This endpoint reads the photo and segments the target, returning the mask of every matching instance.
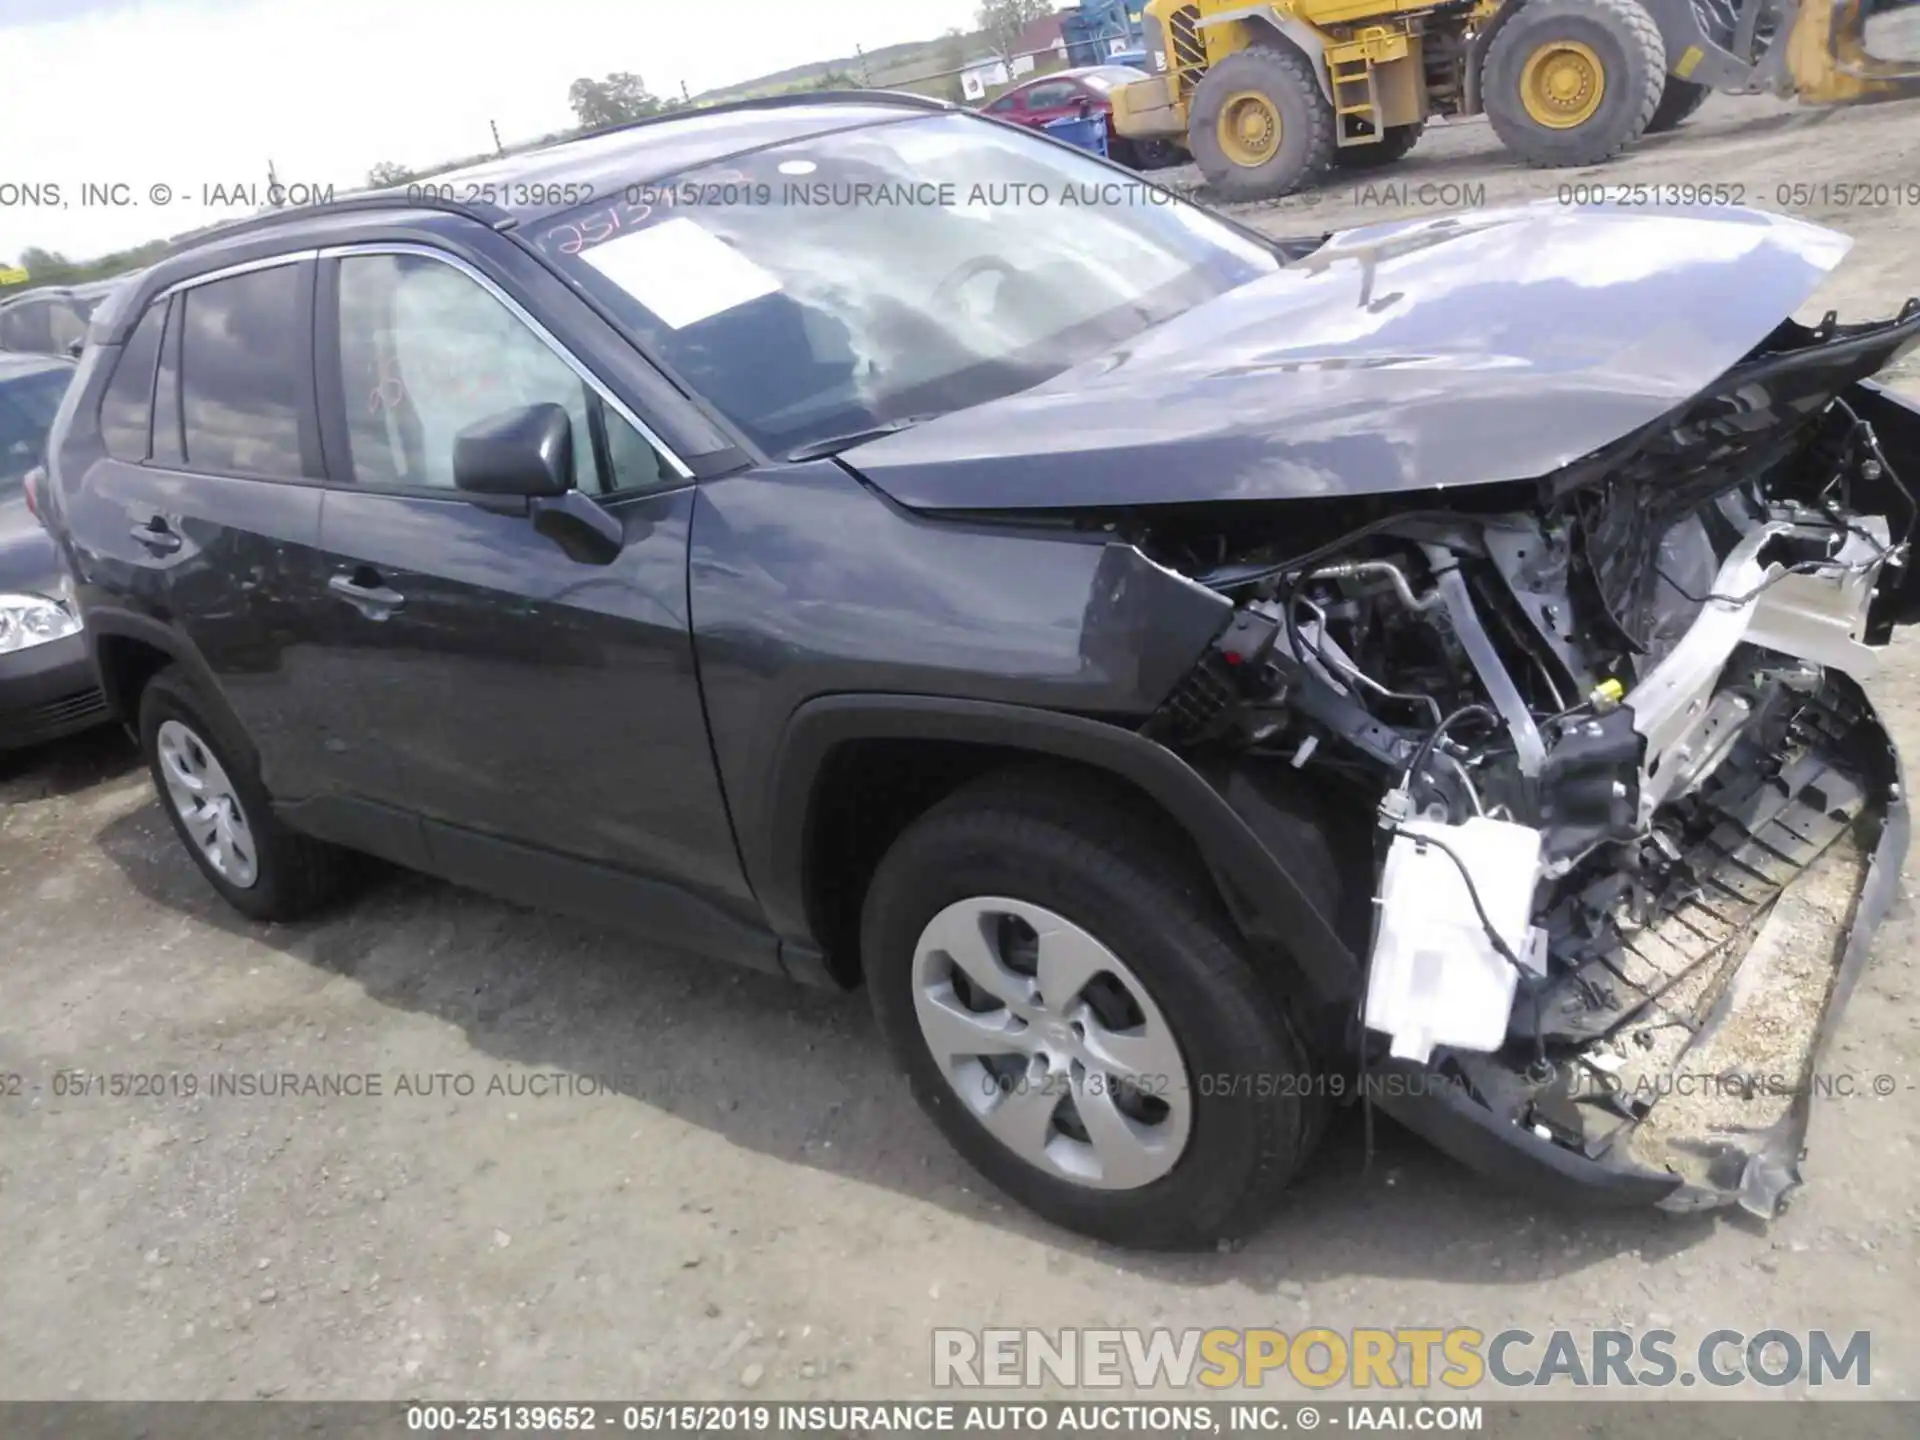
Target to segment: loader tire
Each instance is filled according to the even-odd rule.
[[[1319,181],[1332,166],[1335,150],[1334,113],[1309,62],[1289,45],[1265,45],[1238,51],[1212,66],[1197,88],[1189,118],[1189,149],[1211,188],[1230,200],[1276,199]]]
[[[1504,146],[1532,165],[1553,167],[1593,165],[1611,158],[1643,135],[1659,106],[1666,82],[1666,53],[1658,25],[1638,0],[1525,0],[1494,36],[1484,64],[1482,90],[1485,113]]]
[[[1665,133],[1676,128],[1698,111],[1713,91],[1710,86],[1669,75],[1659,103],[1646,129],[1647,134]]]
[[[1372,170],[1395,163],[1411,152],[1424,131],[1424,121],[1389,127],[1381,140],[1373,143],[1343,146],[1335,149],[1334,167],[1344,170]]]

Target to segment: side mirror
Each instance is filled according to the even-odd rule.
[[[1077,111],[1080,119],[1088,119],[1092,113],[1093,106],[1090,98],[1083,96],[1077,101]]]
[[[465,428],[455,437],[454,478],[456,489],[478,495],[534,498],[560,496],[573,488],[572,423],[564,406],[545,402],[495,416]]]

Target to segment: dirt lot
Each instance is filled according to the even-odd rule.
[[[1815,1116],[1809,1187],[1771,1230],[1728,1219],[1547,1211],[1485,1185],[1389,1127],[1365,1170],[1358,1124],[1344,1124],[1269,1228],[1236,1253],[1146,1259],[1074,1241],[987,1194],[919,1117],[884,1064],[863,1001],[810,994],[766,978],[649,954],[632,940],[522,911],[415,877],[390,877],[345,912],[308,926],[256,928],[224,910],[177,847],[125,742],[105,734],[0,763],[0,1073],[23,1076],[21,1094],[0,1100],[0,1230],[9,1303],[0,1307],[0,1396],[17,1397],[719,1396],[900,1396],[928,1390],[930,1325],[1280,1325],[1671,1326],[1687,1341],[1714,1327],[1872,1330],[1874,1394],[1920,1398],[1920,1015],[1913,911],[1904,899],[1885,930],[1831,1063],[1863,1079],[1892,1075],[1893,1095],[1823,1102]],[[1823,302],[1850,317],[1889,312],[1920,287],[1920,211],[1909,194],[1779,201],[1779,187],[1920,181],[1920,103],[1821,116],[1762,101],[1716,100],[1686,129],[1595,175],[1540,174],[1508,164],[1481,123],[1435,130],[1407,165],[1369,181],[1251,212],[1267,228],[1299,231],[1457,204],[1442,187],[1484,186],[1486,202],[1547,197],[1574,181],[1715,183],[1849,230],[1860,243]],[[378,1075],[380,1097],[210,1096],[213,1073]],[[53,1075],[70,1069],[199,1079],[194,1097],[56,1096]],[[1897,648],[1877,693],[1910,754],[1920,754],[1920,639]]]

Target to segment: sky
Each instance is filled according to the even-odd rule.
[[[790,66],[970,28],[977,0],[727,0],[717,6],[658,0],[0,0],[0,265],[32,246],[84,259],[253,212],[265,197],[233,194],[239,185],[265,186],[269,160],[284,186],[357,186],[380,161],[422,167],[491,148],[490,120],[508,145],[569,126],[568,85],[579,76],[634,71],[657,93],[698,92]],[[99,187],[94,203],[84,203],[83,186]]]

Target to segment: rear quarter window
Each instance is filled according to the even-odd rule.
[[[160,301],[149,308],[123,348],[101,402],[100,422],[103,441],[109,454],[118,459],[137,462],[148,459],[150,452],[154,379],[168,303]]]

